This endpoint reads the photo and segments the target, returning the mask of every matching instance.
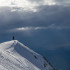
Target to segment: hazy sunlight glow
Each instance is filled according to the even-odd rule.
[[[15,7],[21,7],[25,9],[23,10],[31,10],[35,12],[38,10],[35,8],[36,6],[45,5],[55,5],[56,3],[51,0],[49,0],[45,1],[47,0],[42,0],[44,1],[40,4],[36,2],[32,2],[27,0],[0,0],[0,6],[4,6]]]

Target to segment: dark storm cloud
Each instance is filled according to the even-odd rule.
[[[56,29],[58,27],[63,29],[66,28],[64,29],[68,28],[69,30],[70,26],[69,28],[70,24],[69,25],[70,21],[70,8],[68,5],[67,7],[55,5],[53,6],[44,5],[46,6],[41,6],[37,7],[37,12],[33,12],[29,11],[27,12],[23,11],[19,11],[18,12],[19,8],[17,8],[17,11],[12,12],[12,8],[2,8],[0,12],[0,28],[2,32],[2,30],[11,29],[25,27],[29,27],[27,26],[32,27],[47,27],[52,25],[52,24],[56,25],[53,27]]]

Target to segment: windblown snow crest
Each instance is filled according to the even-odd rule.
[[[38,54],[32,50],[27,47],[23,44],[16,40],[12,40],[12,41],[5,42],[0,44],[0,70],[54,70],[54,68],[52,66],[45,57],[43,57],[39,54]]]

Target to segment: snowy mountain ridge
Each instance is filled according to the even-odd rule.
[[[50,63],[49,65],[49,63],[46,59],[46,58],[37,53],[30,49],[28,47],[16,40],[12,40],[12,41],[5,42],[0,44],[0,70],[54,70],[54,69]]]

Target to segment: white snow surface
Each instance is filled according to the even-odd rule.
[[[47,62],[49,61],[47,61],[42,57],[44,56],[42,56],[39,54],[38,54],[32,50],[28,48],[28,47],[16,40],[12,40],[12,41],[5,42],[0,44],[0,70],[54,70],[54,68]]]

